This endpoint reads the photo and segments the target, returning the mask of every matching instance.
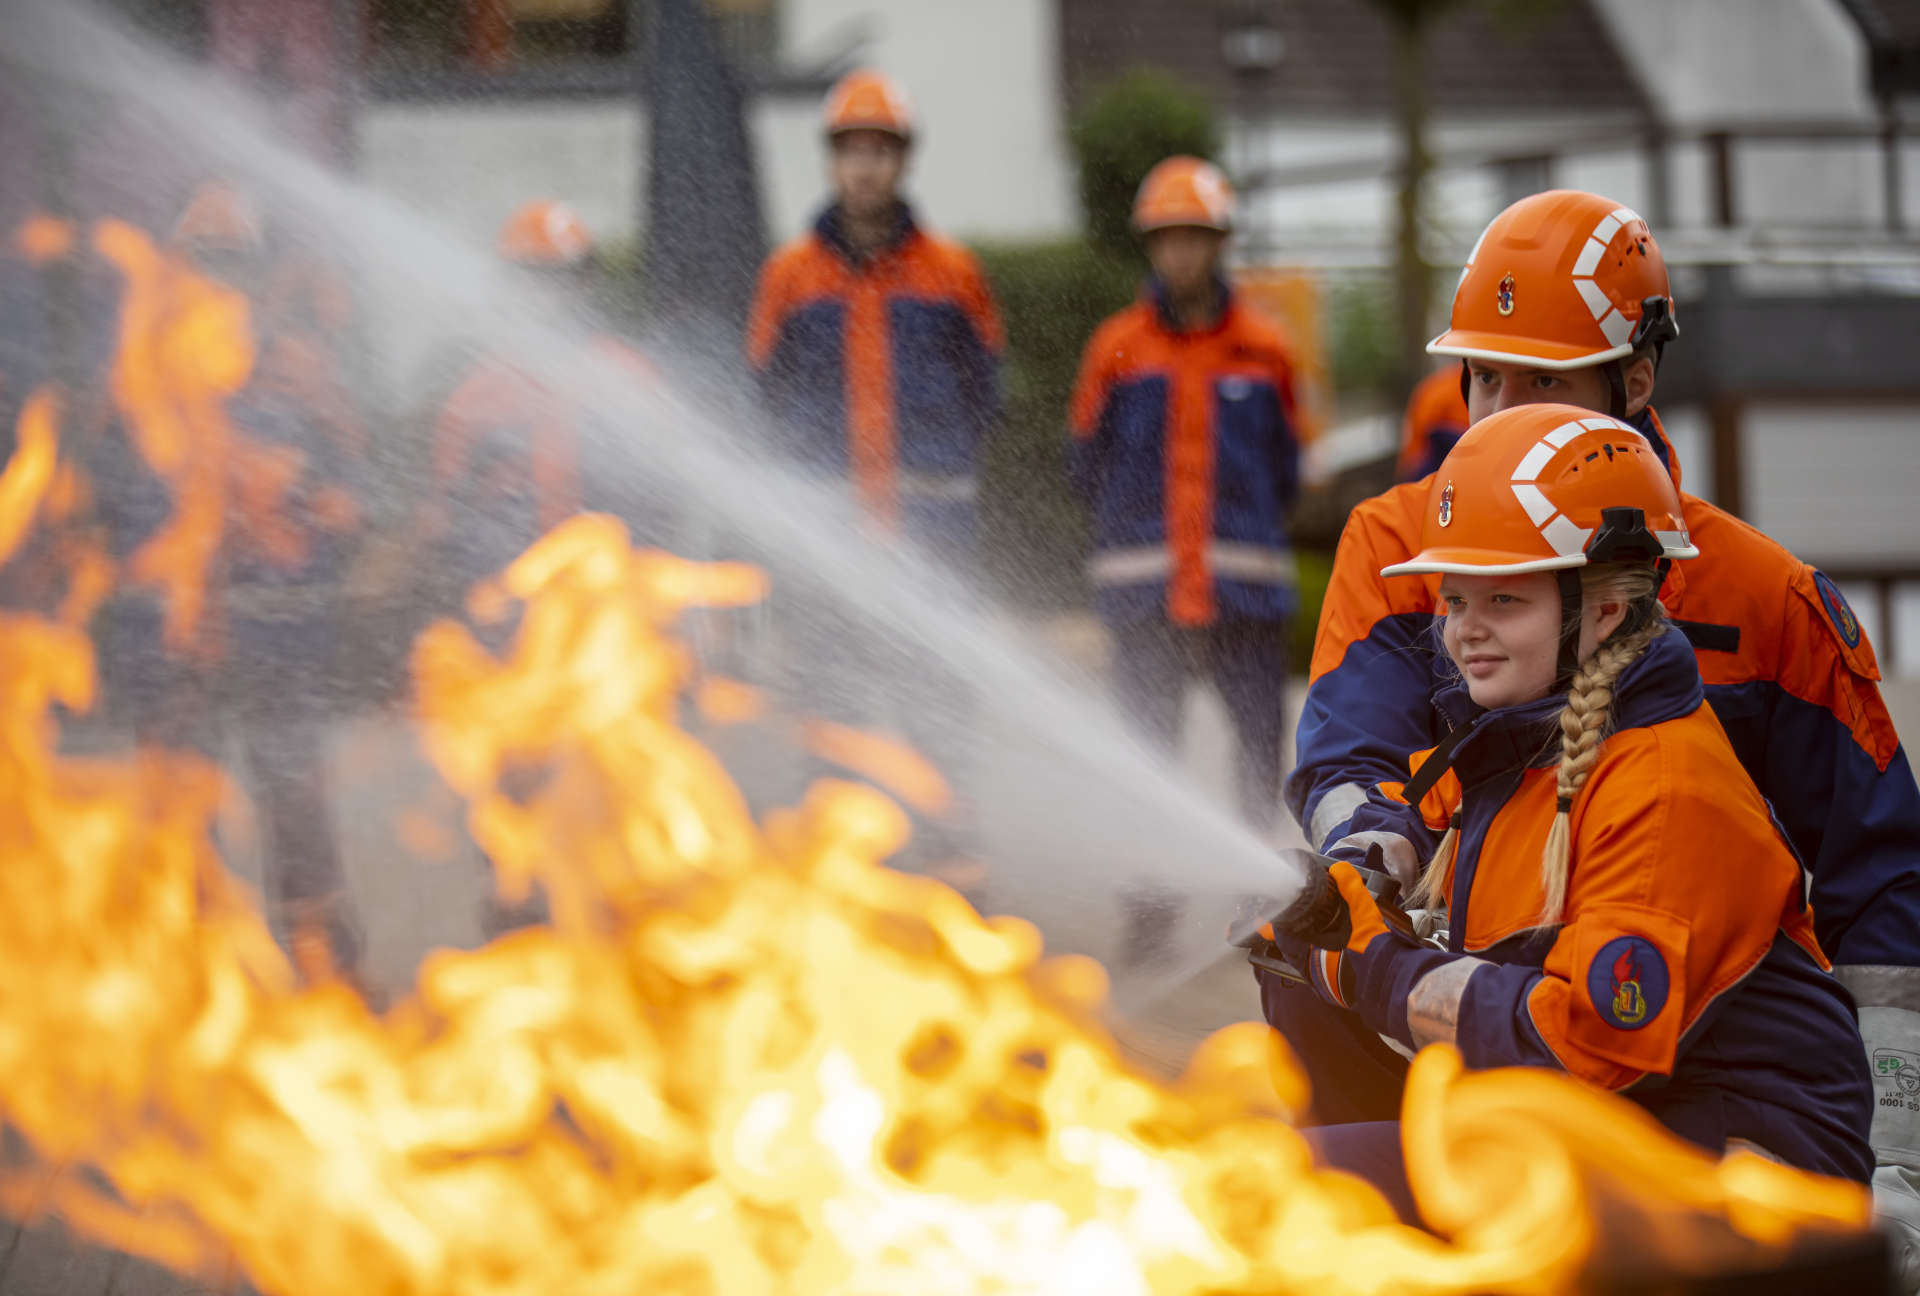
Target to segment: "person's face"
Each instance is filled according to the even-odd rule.
[[[903,141],[885,132],[873,130],[853,130],[836,135],[832,140],[829,163],[829,178],[839,202],[848,215],[858,220],[872,220],[888,213],[896,201],[906,162],[906,147]]]
[[[1597,366],[1560,371],[1474,358],[1467,360],[1469,425],[1490,415],[1517,406],[1540,403],[1563,403],[1607,414],[1611,404],[1611,391],[1603,370]],[[1638,414],[1651,396],[1654,375],[1652,361],[1641,359],[1628,363],[1625,376],[1628,416]]]
[[[1215,277],[1225,238],[1224,234],[1200,227],[1176,226],[1153,231],[1146,238],[1146,251],[1155,276],[1165,285],[1170,295],[1176,298],[1198,297],[1209,290]]]
[[[1476,704],[1491,710],[1542,699],[1552,690],[1557,672],[1562,606],[1556,576],[1548,571],[1517,575],[1490,576],[1445,574],[1440,587],[1443,643]],[[1584,662],[1625,617],[1625,604],[1618,599],[1584,599],[1577,658]]]

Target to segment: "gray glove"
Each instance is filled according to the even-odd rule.
[[[1872,1182],[1877,1217],[1888,1233],[1898,1276],[1896,1290],[1909,1295],[1920,1292],[1920,969],[1894,966],[1842,965],[1834,973],[1857,999],[1861,1032],[1872,1074],[1875,1103],[1870,1139],[1877,1165]]]

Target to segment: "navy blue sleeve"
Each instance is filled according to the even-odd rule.
[[[1068,468],[1071,485],[1090,509],[1096,504],[1100,483],[1104,475],[1105,459],[1111,444],[1112,401],[1110,392],[1103,400],[1091,437],[1072,436],[1069,440]]]
[[[1771,711],[1767,746],[1765,792],[1792,843],[1812,868],[1811,901],[1821,947],[1835,964],[1920,966],[1920,790],[1902,747],[1896,749],[1884,772],[1832,712],[1767,685],[1777,696]]]
[[[1431,613],[1414,613],[1383,617],[1366,637],[1350,645],[1343,659],[1310,685],[1296,733],[1297,758],[1284,786],[1285,801],[1316,849],[1324,849],[1357,834],[1387,833],[1407,841],[1398,861],[1391,843],[1371,836],[1334,853],[1357,860],[1369,842],[1380,844],[1396,874],[1430,856],[1434,841],[1415,808],[1384,798],[1376,790],[1380,782],[1406,782],[1409,756],[1438,742],[1431,700],[1434,655]]]

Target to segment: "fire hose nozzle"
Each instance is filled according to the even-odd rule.
[[[1228,928],[1228,943],[1249,951],[1250,961],[1291,981],[1304,979],[1280,958],[1273,938],[1282,934],[1299,938],[1320,949],[1343,950],[1352,934],[1351,913],[1329,872],[1336,861],[1307,850],[1294,848],[1281,851],[1300,871],[1304,883],[1299,894],[1283,904],[1268,897],[1251,896],[1242,899]],[[1380,864],[1378,847],[1372,847],[1362,873],[1369,890],[1391,919],[1397,917],[1398,882]]]

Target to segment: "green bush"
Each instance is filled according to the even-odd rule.
[[[1004,420],[984,451],[981,515],[984,555],[989,575],[1003,597],[1029,608],[1052,610],[1083,605],[1089,597],[1085,582],[1086,519],[1068,483],[1065,458],[1068,408],[1081,354],[1098,323],[1130,302],[1138,286],[1138,266],[1075,240],[1055,243],[987,246],[976,248],[1003,314],[1007,335]]]
[[[1079,169],[1080,192],[1088,235],[1096,246],[1117,257],[1134,258],[1139,254],[1130,226],[1131,208],[1138,186],[1155,164],[1173,154],[1212,157],[1218,150],[1221,135],[1211,103],[1161,72],[1138,70],[1126,74],[1099,93],[1076,118],[1071,127],[1071,141]]]

